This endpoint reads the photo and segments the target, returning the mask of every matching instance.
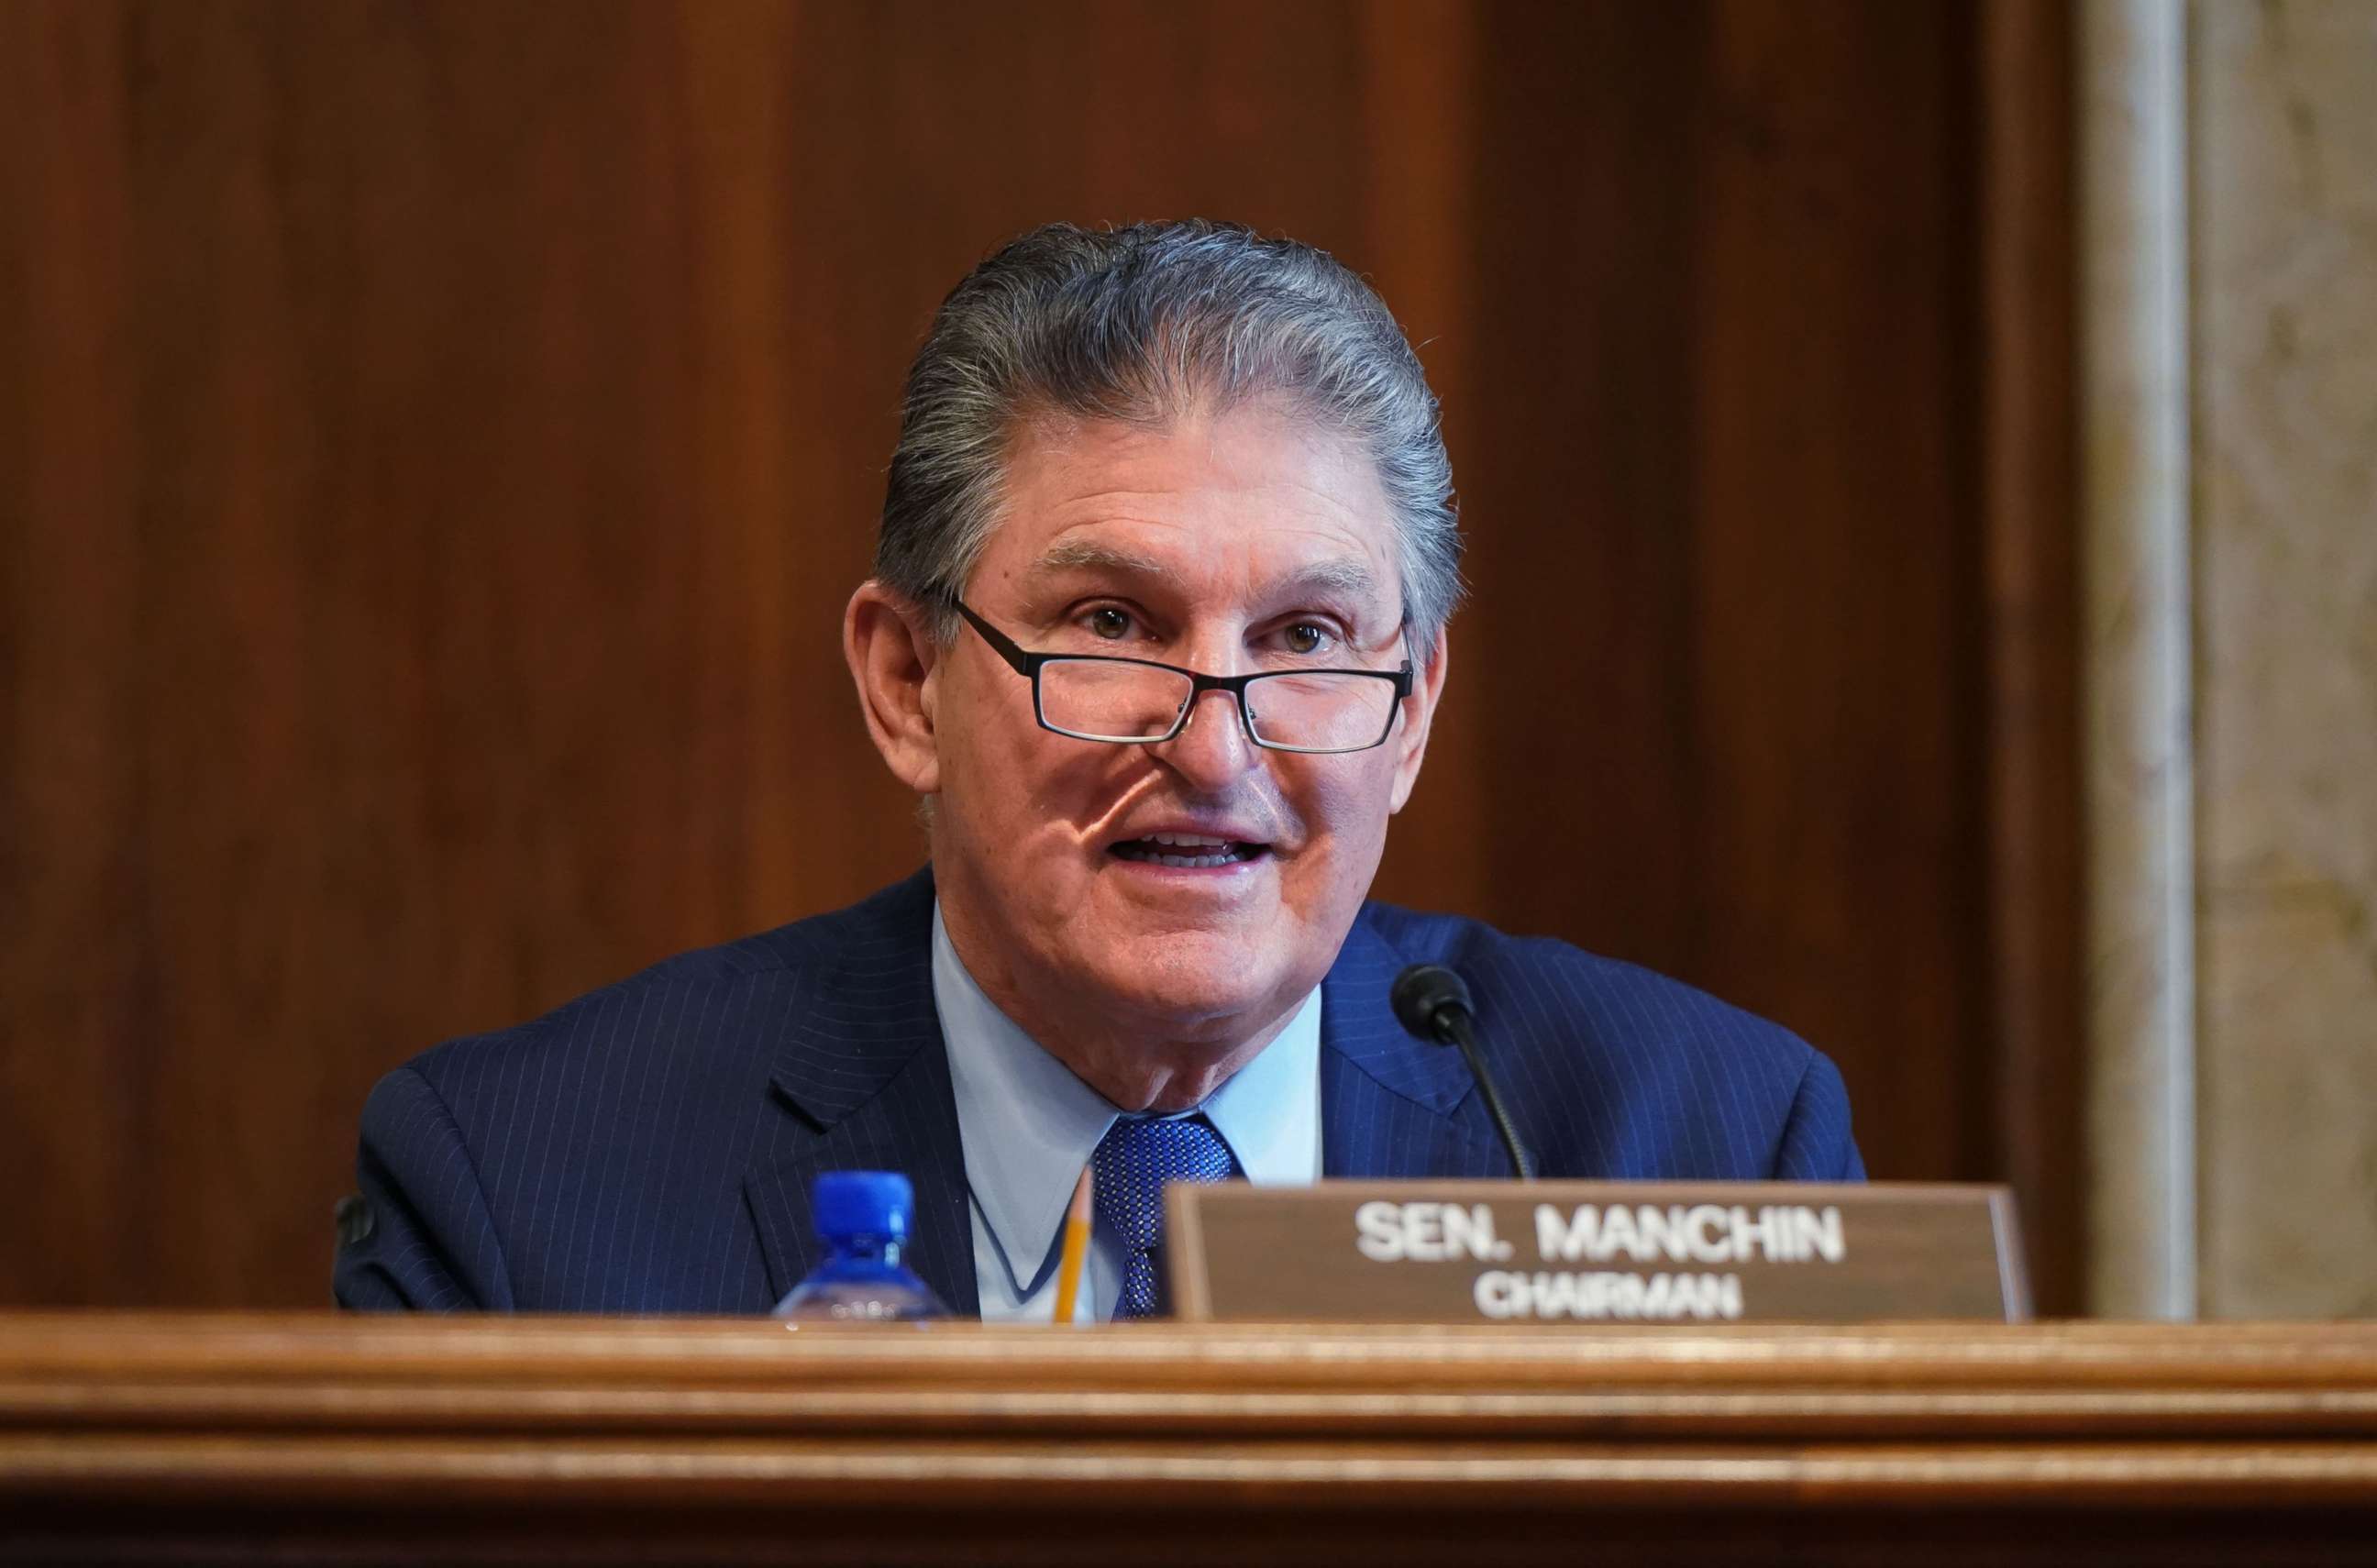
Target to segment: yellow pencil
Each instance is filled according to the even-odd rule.
[[[1092,1206],[1092,1170],[1085,1165],[1076,1187],[1067,1216],[1057,1279],[1054,1322],[1063,1324],[1073,1321],[1091,1232]]]

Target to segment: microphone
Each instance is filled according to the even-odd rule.
[[[1403,970],[1392,987],[1391,1002],[1399,1023],[1414,1036],[1430,1043],[1457,1046],[1479,1090],[1518,1179],[1534,1179],[1535,1167],[1479,1052],[1474,1034],[1470,993],[1463,977],[1449,968],[1433,964],[1415,964]]]

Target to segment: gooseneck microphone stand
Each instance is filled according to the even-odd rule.
[[[1476,1045],[1469,988],[1458,974],[1439,964],[1415,964],[1402,971],[1392,988],[1391,1000],[1399,1022],[1416,1038],[1458,1047],[1476,1084],[1518,1179],[1533,1180],[1535,1169]]]

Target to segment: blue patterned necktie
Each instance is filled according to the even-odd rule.
[[[1164,1227],[1163,1189],[1168,1181],[1218,1182],[1243,1174],[1227,1145],[1208,1120],[1200,1116],[1170,1119],[1126,1117],[1114,1122],[1092,1155],[1096,1223],[1123,1244],[1127,1260],[1115,1314],[1116,1319],[1142,1318],[1169,1310],[1160,1269]]]

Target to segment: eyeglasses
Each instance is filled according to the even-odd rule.
[[[1035,717],[1042,727],[1069,737],[1112,744],[1154,744],[1172,740],[1188,727],[1199,696],[1214,689],[1232,694],[1249,740],[1261,748],[1305,754],[1336,754],[1372,749],[1389,738],[1398,705],[1413,692],[1414,667],[1407,658],[1398,670],[1297,669],[1218,677],[1164,664],[1134,658],[1028,652],[952,594],[947,601],[1005,662],[1033,682]]]

